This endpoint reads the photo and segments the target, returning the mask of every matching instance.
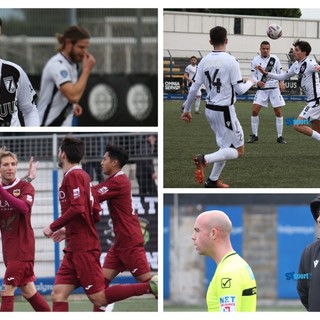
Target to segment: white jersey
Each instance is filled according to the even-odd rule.
[[[193,80],[194,80],[195,76],[196,75],[198,66],[196,65],[189,64],[185,69],[185,73],[187,73],[189,78]],[[188,86],[190,87],[192,83],[193,82],[188,81]]]
[[[18,114],[19,110],[21,112],[25,126],[39,126],[39,115],[36,106],[35,101],[37,97],[36,93],[32,86],[28,77],[22,68],[18,65],[9,61],[0,59],[0,126],[7,127],[20,127],[21,125]]]
[[[265,87],[263,88],[259,88],[259,90],[264,90],[272,88],[278,88],[279,86],[279,81],[274,79],[267,79],[267,77],[263,75],[260,71],[255,69],[258,65],[260,65],[267,71],[271,73],[279,74],[283,74],[282,69],[281,63],[279,59],[276,55],[272,54],[265,58],[260,55],[258,55],[252,60],[251,65],[251,76],[252,80],[256,83],[259,81],[265,82]]]
[[[315,71],[315,67],[319,65],[311,57],[306,57],[305,59],[299,62],[295,61],[288,71],[281,75],[277,75],[273,73],[269,73],[267,78],[273,78],[279,80],[283,80],[288,79],[296,75],[298,75],[299,86],[301,87],[305,94],[308,102],[315,101],[320,98],[320,87],[319,74]]]
[[[210,105],[225,106],[229,106],[234,104],[236,100],[236,96],[234,86],[242,81],[242,79],[239,64],[233,56],[223,51],[213,51],[203,58],[199,64],[197,73],[194,81],[198,84],[204,83],[207,92],[206,103]]]
[[[64,96],[60,90],[60,87],[64,84],[69,82],[76,83],[78,79],[78,65],[69,60],[60,52],[59,52],[48,61],[43,70],[41,79],[40,92],[40,97],[38,103],[38,107],[41,126],[71,126],[73,114],[73,104]]]

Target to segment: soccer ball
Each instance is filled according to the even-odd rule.
[[[276,24],[272,24],[268,26],[267,31],[267,36],[272,39],[274,40],[279,39],[282,35],[282,27],[280,25]]]

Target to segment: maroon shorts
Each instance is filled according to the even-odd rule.
[[[105,288],[103,272],[99,261],[100,257],[100,251],[96,250],[91,251],[75,252],[66,252],[63,259],[55,278],[55,285],[60,284],[67,284],[74,285],[76,288],[82,286],[86,294],[89,295],[102,291]]]
[[[130,271],[133,276],[136,277],[146,273],[150,272],[150,269],[145,250],[143,246],[136,246],[131,248],[117,248],[111,247],[108,251],[104,261],[103,268],[111,269],[116,270],[120,272],[123,272],[127,270]]]
[[[5,285],[11,285],[15,287],[19,287],[27,284],[28,283],[33,282],[37,279],[36,278],[34,274],[34,261],[18,261],[10,260],[6,262],[6,269],[3,281]]]

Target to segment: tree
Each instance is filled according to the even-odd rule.
[[[281,17],[300,18],[302,14],[300,9],[291,8],[277,9],[268,8],[264,9],[258,8],[260,9],[250,9],[246,8],[244,9],[238,8],[234,8],[236,9],[166,9],[166,11],[176,11],[189,12],[208,13],[219,14],[217,13],[224,14],[249,15],[256,16],[266,16]]]

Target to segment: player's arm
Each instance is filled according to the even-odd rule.
[[[256,69],[260,71],[262,73],[267,76],[268,79],[283,80],[290,79],[293,75],[294,77],[295,73],[294,70],[289,69],[287,72],[281,74],[271,73],[267,72],[263,67],[259,65],[260,66],[256,66]]]
[[[245,82],[242,81],[244,80],[241,80],[234,85],[234,88],[237,94],[241,95],[248,91],[254,84],[251,79],[250,79]]]
[[[20,79],[19,83],[20,85],[17,90],[17,99],[18,107],[22,114],[25,122],[25,126],[29,127],[33,126],[34,127],[39,127],[40,125],[39,113],[38,112],[35,101],[36,101],[37,95],[32,86],[26,73],[21,69],[20,72]]]
[[[90,74],[96,62],[94,56],[88,53],[84,56],[82,63],[82,72],[77,82],[76,83],[68,82],[65,83],[60,86],[60,90],[65,97],[66,97],[70,102],[78,104],[80,100],[86,87],[87,82]]]
[[[23,214],[27,214],[29,212],[29,208],[28,204],[24,201],[15,197],[8,192],[3,188],[2,184],[0,184],[0,197],[4,200],[6,201],[13,207],[21,213]]]
[[[29,166],[28,171],[26,176],[22,178],[24,180],[29,183],[33,181],[36,177],[37,169],[39,165],[39,161],[34,162],[34,158],[35,157],[31,156],[29,162]]]
[[[306,309],[307,311],[309,307],[309,290],[307,286],[307,281],[304,279],[299,279],[297,282],[297,289],[301,303],[303,304]],[[299,274],[305,274],[306,272],[304,262],[308,257],[306,249],[305,249],[302,254],[300,259],[299,270]]]
[[[113,180],[108,180],[97,185],[92,187],[93,197],[98,199],[99,202],[102,203],[101,202],[109,200],[119,195],[120,190],[121,186],[117,184],[116,179],[115,181],[116,178],[111,179]]]

